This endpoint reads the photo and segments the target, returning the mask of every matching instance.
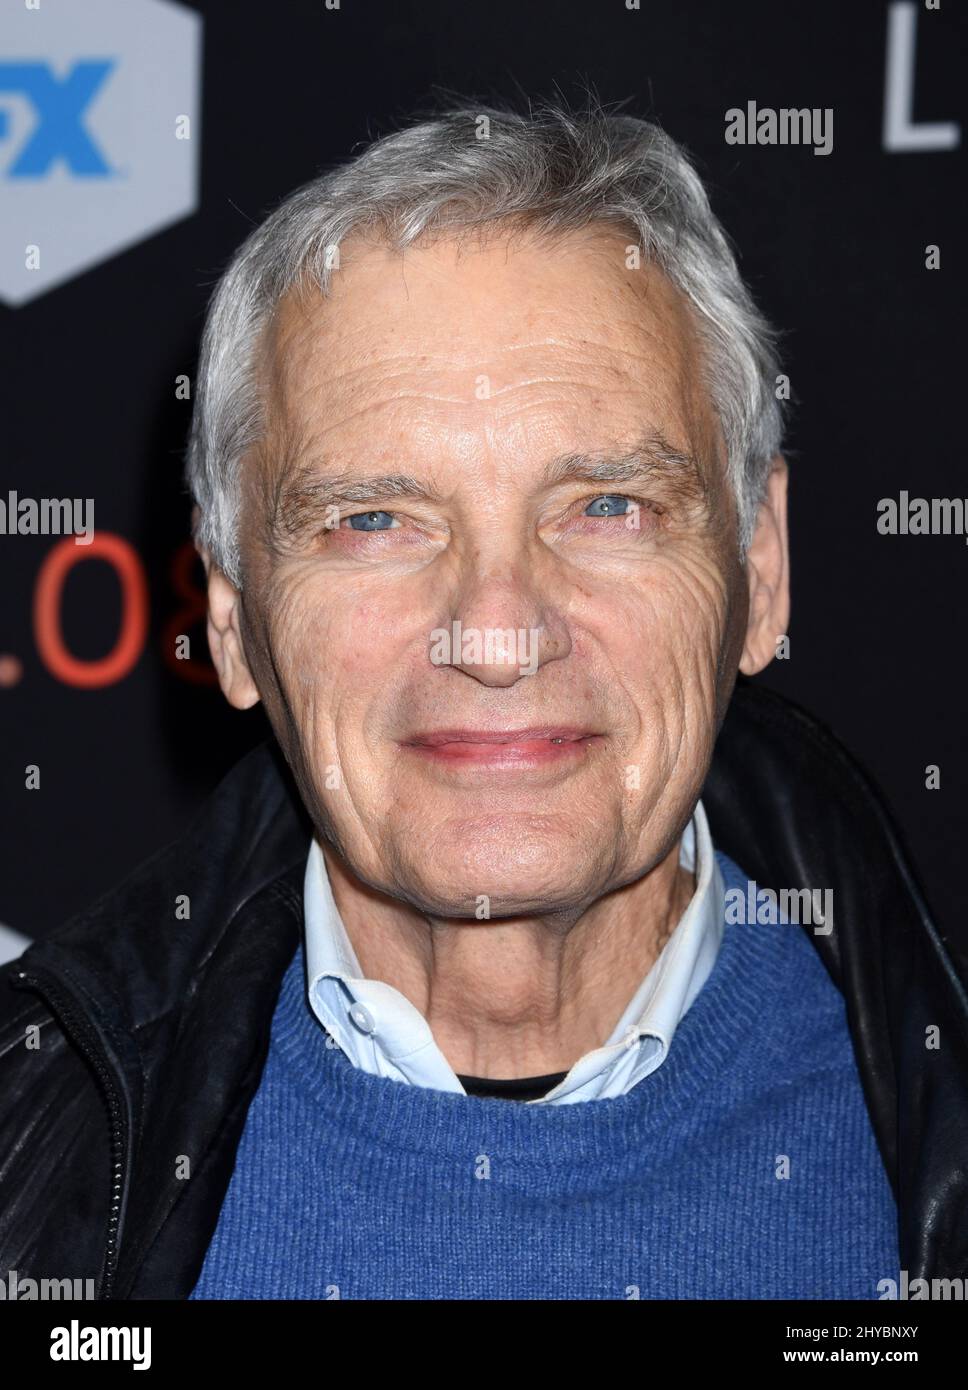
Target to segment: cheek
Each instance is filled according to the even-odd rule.
[[[637,633],[631,649],[622,644],[615,649],[616,660],[643,708],[658,713],[668,735],[677,729],[689,728],[714,710],[723,646],[727,639],[728,611],[726,588],[718,568],[697,558],[656,570],[635,601],[629,626]]]
[[[314,717],[347,656],[340,628],[340,610],[322,601],[318,583],[297,577],[287,582],[275,582],[264,596],[267,660],[272,679],[284,705],[300,726],[304,716]]]
[[[298,727],[322,732],[324,725],[343,724],[348,737],[387,684],[392,673],[401,669],[404,654],[413,648],[414,619],[412,605],[374,601],[372,597],[338,589],[315,574],[274,588],[268,607],[271,660],[284,700]]]

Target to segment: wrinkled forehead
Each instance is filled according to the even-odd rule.
[[[599,226],[557,237],[526,230],[523,234],[427,238],[400,252],[371,234],[344,242],[326,297],[314,286],[299,284],[280,301],[262,341],[262,385],[273,458],[289,458],[318,442],[332,448],[358,434],[364,421],[372,440],[412,428],[423,436],[439,417],[471,429],[487,415],[492,422],[540,399],[551,414],[571,415],[592,433],[614,421],[618,434],[636,417],[707,460],[712,473],[723,464],[724,449],[704,370],[705,355],[695,310],[659,268],[642,257],[630,231],[620,227]]]

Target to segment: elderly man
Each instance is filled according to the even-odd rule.
[[[965,1117],[965,997],[875,794],[833,739],[797,709],[745,682],[773,659],[789,623],[786,481],[773,335],[746,290],[693,167],[657,127],[627,116],[545,107],[529,114],[456,109],[391,136],[293,194],[247,239],[218,284],[205,327],[188,466],[209,590],[209,643],[224,695],[238,709],[263,701],[279,748],[260,747],[229,775],[186,834],[95,907],[8,968],[4,1007],[2,1268],[95,1278],[99,1298],[879,1298],[887,1281],[963,1270],[968,1234],[958,1124]],[[761,912],[760,886],[785,895],[786,910]]]

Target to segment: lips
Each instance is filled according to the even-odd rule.
[[[446,765],[475,764],[496,767],[536,767],[579,757],[592,745],[601,741],[601,735],[589,729],[570,726],[542,726],[519,729],[488,730],[450,729],[423,732],[405,741],[405,746],[424,759]]]
[[[410,745],[433,748],[455,743],[505,745],[536,741],[547,741],[559,744],[595,736],[591,730],[565,726],[543,726],[512,730],[490,730],[448,729],[418,734],[405,741]]]

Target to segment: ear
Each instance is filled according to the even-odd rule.
[[[777,638],[787,633],[790,611],[787,511],[788,465],[779,454],[773,461],[764,498],[759,507],[755,532],[746,558],[746,568],[749,592],[749,610],[746,637],[739,668],[745,675],[753,675],[766,667],[776,654]]]
[[[241,594],[212,559],[207,549],[200,544],[196,545],[206,571],[208,600],[207,632],[209,647],[222,691],[229,703],[239,709],[247,709],[258,703],[260,696],[246,659],[241,633]]]

